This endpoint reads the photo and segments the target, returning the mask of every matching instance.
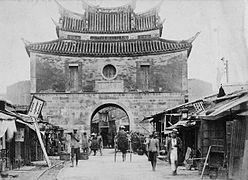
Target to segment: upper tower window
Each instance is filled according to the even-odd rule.
[[[148,90],[149,88],[149,73],[150,65],[142,65],[140,66],[141,74],[141,80],[140,78],[141,82],[141,89],[144,90]]]
[[[78,64],[69,64],[70,82],[69,87],[70,85],[70,91],[74,92],[79,90],[79,77]]]
[[[109,80],[112,79],[114,79],[115,78],[117,74],[117,70],[116,69],[113,65],[109,64],[105,66],[104,67],[102,71],[103,77]]]

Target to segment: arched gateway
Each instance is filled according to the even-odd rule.
[[[119,104],[115,103],[103,103],[93,108],[94,109],[90,115],[90,129],[91,133],[99,133],[102,135],[103,139],[103,146],[106,147],[113,147],[114,145],[114,137],[116,134],[120,126],[125,126],[126,130],[130,132],[130,118],[131,114],[127,112],[126,108]]]

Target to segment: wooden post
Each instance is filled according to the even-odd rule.
[[[38,139],[40,143],[44,156],[47,163],[48,167],[51,167],[51,163],[49,159],[46,151],[44,145],[43,141],[41,137],[40,131],[38,127],[38,125],[35,118],[33,116],[32,119],[34,124]]]
[[[201,179],[203,179],[204,172],[207,164],[208,159],[211,149],[212,146],[209,146],[209,147],[206,158],[204,164],[201,174],[200,180]]]
[[[241,176],[242,180],[246,180],[248,177],[248,171],[247,173],[248,164],[247,159],[248,161],[248,121],[247,123],[248,118],[246,115],[245,119],[246,125],[245,131],[246,131],[245,139],[244,152],[242,165],[241,172]]]

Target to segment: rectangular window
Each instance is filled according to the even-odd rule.
[[[138,35],[138,39],[147,39],[151,38],[151,35]]]
[[[140,68],[141,76],[140,81],[141,79],[141,89],[144,90],[148,90],[149,88],[149,72],[150,66],[148,65],[141,65]]]
[[[79,75],[78,64],[69,64],[70,81],[70,91],[78,91],[79,89]]]

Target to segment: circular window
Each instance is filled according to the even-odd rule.
[[[116,69],[113,65],[109,64],[105,66],[104,67],[102,71],[103,76],[107,79],[111,79],[115,78],[115,77],[117,73]]]

